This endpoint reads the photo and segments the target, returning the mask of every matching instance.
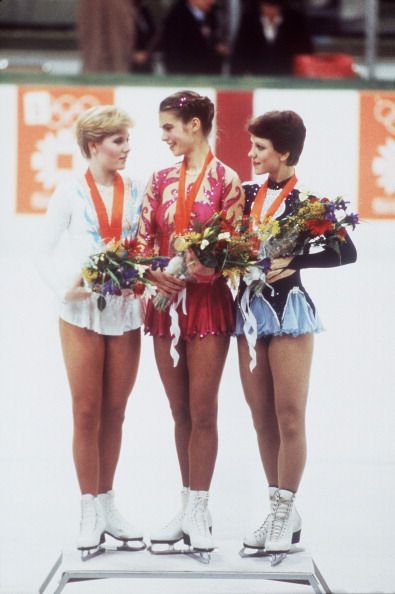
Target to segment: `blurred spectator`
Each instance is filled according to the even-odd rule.
[[[244,12],[235,41],[231,62],[231,74],[267,75],[293,75],[293,59],[295,55],[312,53],[313,47],[305,15],[290,8],[284,0],[258,0]]]
[[[133,0],[79,0],[77,16],[77,35],[82,58],[84,72],[130,72],[130,64],[134,46],[135,34],[135,9]]]
[[[135,15],[135,24],[136,28],[135,35],[135,44],[132,56],[132,60],[131,71],[138,73],[149,73],[153,71],[152,54],[155,45],[156,37],[156,26],[152,15],[148,7],[140,0],[134,0],[136,14]]]
[[[229,54],[228,49],[222,38],[221,24],[215,4],[215,0],[178,0],[170,10],[165,20],[160,45],[163,56],[163,62],[167,73],[196,74],[217,74],[222,72],[223,58]]]

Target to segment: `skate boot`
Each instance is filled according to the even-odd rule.
[[[182,524],[187,506],[189,495],[189,487],[183,487],[181,491],[181,506],[180,510],[170,522],[160,529],[152,534],[150,538],[151,542],[151,546],[149,547],[149,551],[154,554],[173,554],[182,552],[175,549],[174,545],[183,538]],[[168,548],[163,550],[160,546],[153,546],[155,545],[168,545]]]
[[[184,536],[184,543],[188,545],[192,548],[192,553],[199,552],[199,560],[207,563],[211,560],[209,553],[214,550],[214,545],[212,537],[212,524],[208,508],[208,501],[209,495],[208,491],[192,491],[191,489],[185,516],[182,525]]]
[[[266,552],[272,554],[272,565],[276,565],[282,561],[285,557],[287,552],[291,549],[291,545],[299,542],[301,531],[301,519],[299,514],[296,509],[294,504],[295,494],[291,491],[283,489],[279,489],[276,494],[275,499],[275,507],[270,525],[270,530],[266,538],[265,549]]]
[[[253,532],[245,537],[243,541],[243,547],[239,553],[241,557],[252,556],[261,556],[264,552],[265,544],[267,536],[270,530],[270,524],[273,514],[275,506],[275,494],[277,490],[277,487],[270,486],[269,490],[270,512],[267,516],[262,524]],[[246,553],[244,549],[255,549],[256,553]]]
[[[98,496],[98,501],[101,508],[105,524],[104,533],[117,540],[122,541],[123,544],[117,548],[117,550],[136,551],[145,549],[146,545],[143,541],[143,532],[131,524],[123,517],[115,506],[114,491],[111,490]],[[135,546],[131,546],[129,542],[134,542],[139,543]]]
[[[243,546],[249,548],[264,549],[267,535],[270,528],[270,522],[274,509],[275,498],[275,494],[277,490],[277,487],[269,487],[270,512],[267,516],[263,523],[253,532],[249,535],[245,537],[243,542]]]
[[[77,542],[77,549],[81,551],[81,559],[85,561],[105,551],[100,545],[104,542],[104,532],[105,524],[100,507],[95,497],[90,494],[84,494],[81,498],[81,510],[80,533]]]

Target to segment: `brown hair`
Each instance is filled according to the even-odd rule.
[[[268,139],[271,141],[275,150],[281,153],[289,152],[290,154],[287,160],[287,165],[296,165],[302,152],[306,135],[306,129],[302,118],[296,113],[292,111],[272,111],[266,113],[251,120],[248,126],[248,131],[255,136]]]
[[[208,97],[202,96],[193,91],[186,90],[177,92],[167,97],[161,101],[159,108],[159,112],[170,111],[175,113],[176,117],[181,119],[183,123],[188,123],[194,116],[200,120],[204,135],[208,136],[211,131],[215,111],[213,102]]]
[[[116,134],[125,128],[131,128],[134,124],[127,112],[113,105],[99,105],[91,108],[81,114],[76,123],[75,129],[78,144],[84,157],[89,158],[91,157],[89,146],[89,142],[100,142],[106,137]]]

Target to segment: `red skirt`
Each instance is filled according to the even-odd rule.
[[[182,311],[181,303],[177,308],[180,330],[182,339],[187,340],[197,336],[202,338],[208,335],[232,335],[235,327],[235,311],[233,297],[225,279],[221,277],[211,283],[198,283],[188,282],[186,286],[186,316]],[[147,306],[144,331],[152,336],[159,336],[171,339],[170,328],[170,318],[168,310],[158,311],[150,301]]]

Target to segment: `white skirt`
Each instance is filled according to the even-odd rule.
[[[143,324],[144,310],[144,306],[141,297],[108,295],[105,297],[106,303],[104,310],[100,311],[97,305],[98,294],[93,293],[89,299],[76,301],[62,302],[60,309],[60,318],[73,325],[91,330],[102,335],[121,335],[128,331],[139,328]]]

